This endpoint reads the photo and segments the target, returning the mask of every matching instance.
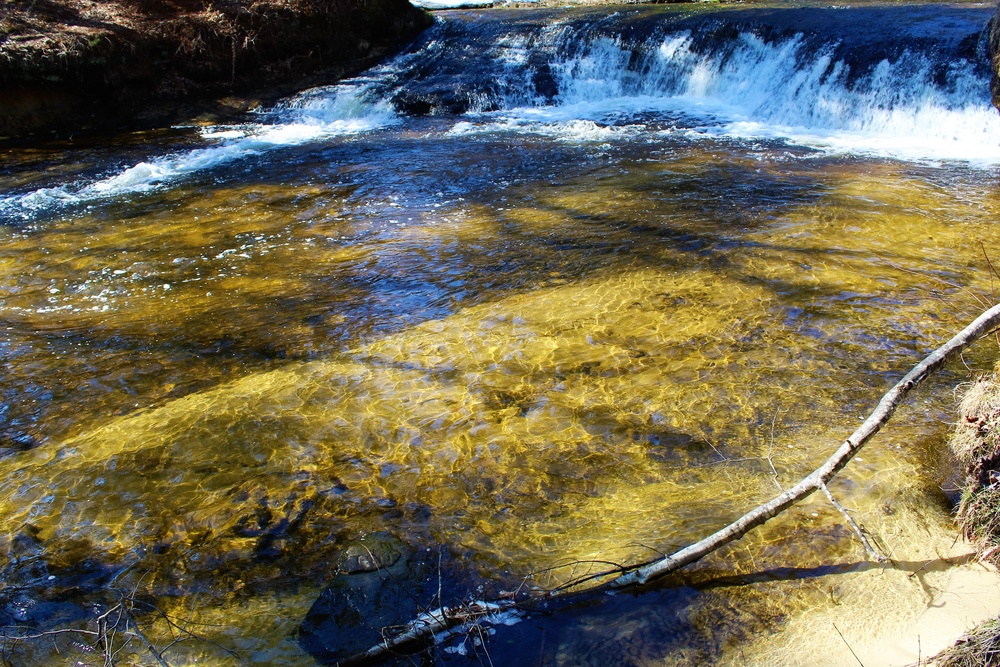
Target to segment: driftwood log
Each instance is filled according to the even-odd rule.
[[[618,590],[642,586],[695,562],[746,534],[817,491],[823,491],[835,506],[848,516],[828,491],[827,485],[889,420],[907,394],[933,373],[974,343],[1000,327],[1000,304],[984,312],[956,336],[927,356],[886,393],[862,425],[820,466],[792,487],[748,512],[727,526],[699,541],[669,555],[645,562],[588,576],[582,581],[597,582],[595,589]],[[340,663],[344,665],[369,664],[389,655],[442,641],[473,624],[487,622],[493,617],[516,611],[524,602],[511,599],[488,602],[480,601],[423,612],[394,635],[385,634],[382,642]],[[848,515],[851,526],[861,538],[868,553],[877,559],[881,559]],[[581,581],[539,595],[550,598],[564,595]]]

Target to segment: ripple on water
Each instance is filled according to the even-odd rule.
[[[89,562],[115,569],[136,562],[137,581],[178,617],[194,616],[213,640],[239,647],[261,664],[310,664],[290,638],[345,544],[362,533],[389,529],[416,545],[446,545],[453,561],[503,587],[535,571],[537,583],[550,586],[590,572],[588,561],[641,559],[693,540],[800,477],[828,454],[898,375],[979,307],[957,287],[990,291],[979,246],[998,247],[996,196],[968,173],[854,159],[836,160],[727,143],[693,145],[666,138],[601,148],[602,160],[587,160],[587,150],[535,136],[445,143],[416,153],[386,139],[299,153],[305,177],[275,164],[274,174],[245,174],[247,182],[203,182],[5,235],[0,254],[5,369],[0,437],[33,434],[37,446],[0,459],[0,502],[6,551],[37,549],[26,562],[69,552],[53,571],[58,578]],[[818,500],[705,562],[673,589],[651,594],[648,623],[620,606],[569,612],[574,629],[550,649],[567,662],[606,664],[609,648],[630,644],[637,662],[665,664],[693,659],[804,664],[820,653],[846,655],[840,639],[807,634],[836,624],[852,647],[889,642],[949,585],[939,556],[959,558],[940,489],[940,442],[958,369],[904,409],[833,489],[890,548],[902,569],[870,569],[840,517]],[[194,659],[226,660],[214,647],[192,644],[178,648]],[[365,155],[364,169],[346,160],[353,150]],[[38,573],[13,566],[22,582]],[[446,188],[431,177],[453,171]],[[793,646],[816,647],[807,661]],[[488,178],[474,170],[489,157]]]

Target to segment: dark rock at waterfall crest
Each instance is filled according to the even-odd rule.
[[[311,85],[326,83],[365,69],[410,40],[433,21],[427,13],[402,0],[103,0],[7,0],[0,16],[0,138],[13,139],[72,135],[92,131],[150,127],[207,113],[217,117],[243,112],[257,100],[267,101]]]
[[[999,3],[997,9],[989,25],[989,32],[988,36],[989,54],[993,73],[991,81],[992,100],[995,107],[1000,111],[1000,5]]]
[[[441,21],[419,38],[421,58],[401,65],[381,94],[392,102],[398,112],[413,115],[440,115],[495,111],[502,108],[553,104],[567,92],[559,88],[569,77],[559,75],[591,45],[601,43],[617,44],[630,55],[631,93],[643,94],[641,84],[665,39],[687,34],[686,48],[696,57],[720,61],[737,56],[748,38],[766,45],[797,43],[801,56],[814,58],[818,67],[825,61],[827,75],[839,71],[849,89],[873,77],[887,62],[898,63],[897,72],[926,73],[942,91],[953,83],[956,64],[964,63],[987,74],[983,50],[983,27],[991,11],[940,4],[919,4],[907,7],[905,23],[898,20],[899,7],[861,4],[845,7],[740,5],[733,3],[708,11],[697,5],[680,5],[665,12],[663,5],[636,5],[610,19],[607,8],[582,8],[560,17],[559,30],[550,30],[553,9],[493,9],[494,22]],[[517,58],[509,58],[510,45],[524,45]],[[662,86],[670,88],[669,75],[662,75]],[[997,45],[998,30],[993,30],[993,44]]]

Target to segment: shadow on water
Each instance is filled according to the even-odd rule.
[[[233,631],[265,663],[290,635],[358,536],[388,531],[414,549],[414,588],[396,591],[403,617],[437,594],[434,578],[447,568],[444,597],[457,600],[519,585],[527,571],[586,561],[612,547],[625,560],[663,549],[685,544],[808,470],[840,424],[855,421],[913,357],[950,330],[964,304],[942,311],[927,295],[965,285],[985,287],[970,238],[995,236],[996,193],[979,178],[869,159],[832,157],[778,143],[694,140],[672,134],[576,141],[502,131],[462,137],[450,135],[456,118],[430,116],[374,133],[251,156],[157,190],[4,229],[0,354],[5,362],[0,428],[6,509],[3,614],[39,628],[85,620],[87,604],[109,604],[112,586],[127,581],[183,615],[201,601],[206,625],[242,624]],[[824,580],[867,572],[837,514],[820,510],[795,516],[807,544],[787,535],[748,542],[747,557],[716,561],[654,591],[574,602],[569,608],[539,609],[479,647],[474,634],[432,657],[443,664],[525,664],[705,664],[834,596]],[[897,497],[933,514],[940,495],[910,482],[926,456],[897,450],[940,434],[941,400],[917,405],[889,445],[858,464],[842,489],[872,522],[889,522]],[[897,572],[940,574],[914,555]],[[40,159],[31,174],[3,176],[21,188],[51,164]],[[366,595],[361,585],[326,597]],[[296,645],[287,664],[305,664]],[[789,581],[803,601],[787,602]]]
[[[976,561],[973,553],[953,558],[895,562],[890,566],[864,561],[805,567],[780,567],[737,575],[716,575],[712,568],[673,575],[647,590],[610,595],[587,592],[525,605],[522,613],[478,627],[471,627],[418,658],[402,655],[383,664],[486,665],[672,665],[716,664],[730,645],[747,641],[758,634],[772,634],[780,630],[786,619],[781,615],[762,614],[776,582],[837,581],[840,577],[890,567],[917,578]],[[307,618],[301,639],[322,664],[336,664],[336,658],[320,651],[312,633],[319,629]],[[361,643],[357,652],[369,647]],[[404,614],[397,622],[409,620]]]
[[[522,145],[516,152],[489,141],[456,155],[450,141],[424,148],[419,136],[409,140],[383,136],[320,149],[290,149],[285,157],[293,172],[308,163],[322,190],[307,186],[288,192],[284,161],[268,169],[243,165],[172,190],[99,206],[100,212],[42,226],[20,238],[11,253],[31,245],[59,258],[22,275],[12,293],[27,296],[57,289],[70,295],[74,310],[54,309],[51,317],[10,308],[5,319],[12,367],[4,385],[8,405],[3,417],[10,441],[28,438],[41,442],[73,428],[79,404],[106,405],[106,411],[119,412],[172,399],[232,377],[275,367],[286,361],[320,358],[366,340],[456,312],[463,307],[535,289],[556,273],[572,280],[643,263],[682,270],[693,262],[706,263],[738,279],[758,280],[734,270],[730,257],[746,229],[776,218],[793,202],[798,206],[822,196],[823,188],[802,175],[782,178],[745,164],[708,164],[693,174],[641,173],[634,184],[601,171],[583,148]],[[584,178],[602,178],[621,200],[652,201],[657,211],[579,210],[547,198]],[[118,303],[143,291],[163,305],[105,318],[99,297],[108,292]],[[453,235],[448,226],[470,213],[482,219],[476,238]],[[504,210],[513,204],[551,218],[551,226],[524,223]],[[288,258],[299,270],[290,277],[264,253]],[[245,218],[245,206],[282,210],[281,215]],[[405,163],[406,169],[359,170],[357,165]],[[93,256],[87,271],[69,268],[83,253]],[[709,197],[712,187],[732,194],[728,198]],[[228,255],[249,255],[247,262],[235,265]],[[202,228],[192,234],[188,220],[201,220]],[[543,178],[540,191],[534,191],[533,178]],[[406,233],[406,225],[427,233]]]
[[[240,170],[240,187],[217,177],[135,202],[109,205],[106,222],[76,222],[53,229],[64,249],[103,245],[145,266],[137,279],[144,289],[166,284],[179,293],[185,284],[228,269],[247,278],[220,289],[227,297],[210,299],[182,292],[183,300],[158,300],[143,309],[107,320],[103,314],[59,315],[50,331],[45,317],[8,318],[8,336],[21,339],[4,385],[9,400],[3,416],[10,443],[38,444],[78,421],[81,404],[119,414],[164,403],[216,384],[299,361],[335,356],[358,344],[483,305],[558,284],[584,283],[601,274],[645,269],[682,274],[695,265],[727,282],[746,285],[802,304],[785,325],[805,336],[820,335],[844,304],[843,287],[834,282],[797,283],[799,271],[767,276],[747,256],[774,255],[790,266],[805,267],[813,262],[870,263],[869,251],[848,247],[796,246],[753,237],[754,233],[824,201],[837,187],[819,167],[743,159],[718,151],[650,167],[630,153],[590,156],[588,147],[546,145],[541,153],[528,142],[515,151],[488,140],[462,153],[448,140],[414,152],[415,140],[381,136],[333,147],[289,150],[293,172],[305,163],[325,188],[287,192],[284,168]],[[878,387],[889,364],[885,359],[867,366],[852,359],[853,368],[870,376],[861,382]],[[282,206],[280,215],[240,221],[239,204],[253,201],[264,211]],[[900,358],[913,352],[912,340],[883,335],[887,351]],[[229,260],[210,261],[235,249],[251,255],[245,265],[230,269]],[[405,178],[394,169],[357,172],[358,164],[408,164]],[[911,263],[908,247],[899,243],[885,258],[901,264]],[[557,382],[567,374],[557,370],[531,373],[540,385]],[[116,208],[132,212],[123,247]],[[207,217],[199,233],[184,237],[188,218]],[[44,228],[26,240],[45,245]],[[294,266],[292,280],[273,272]],[[885,297],[845,297],[860,304]],[[40,370],[45,358],[65,359]],[[711,345],[707,340],[691,339],[688,346]],[[198,190],[200,198],[188,203],[186,193]],[[393,224],[406,217],[410,227]]]

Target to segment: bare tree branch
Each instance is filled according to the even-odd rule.
[[[823,490],[836,507],[846,513],[825,487],[888,421],[907,394],[947,362],[1000,325],[1000,304],[985,311],[960,333],[927,356],[886,393],[865,421],[826,462],[794,486],[748,512],[732,523],[707,537],[668,556],[663,556],[637,565],[619,566],[605,572],[588,576],[544,594],[551,598],[567,595],[573,585],[605,577],[605,582],[594,588],[614,590],[641,586],[697,561],[716,550],[739,539],[751,531],[817,491]],[[437,642],[456,628],[486,621],[492,616],[516,609],[523,604],[515,600],[506,599],[493,602],[474,602],[455,607],[446,607],[423,613],[403,627],[402,631],[365,651],[338,663],[342,665],[366,664],[396,652]],[[862,537],[862,542],[878,561],[884,558],[868,542],[860,528],[848,515],[848,521]]]
[[[673,572],[738,539],[826,485],[888,421],[906,395],[949,360],[989,333],[1000,324],[1000,305],[995,305],[984,312],[961,332],[929,355],[908,373],[884,395],[875,409],[863,423],[826,462],[791,488],[747,513],[721,530],[667,557],[650,561],[633,570],[621,574],[605,584],[607,588],[618,589],[645,584]]]
[[[846,508],[839,503],[834,497],[825,483],[821,488],[829,501],[844,517],[861,542],[866,552],[871,558],[877,562],[882,563],[888,562],[890,559],[879,552],[874,548],[861,526],[855,521]]]

